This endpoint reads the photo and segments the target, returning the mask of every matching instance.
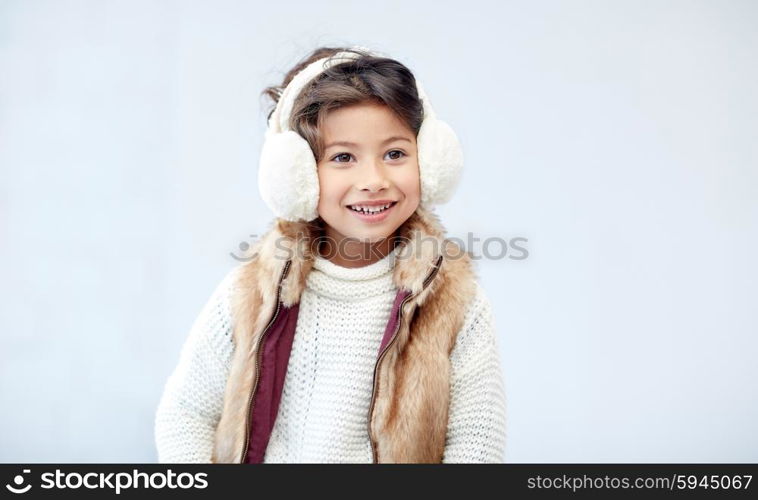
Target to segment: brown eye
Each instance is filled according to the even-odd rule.
[[[393,160],[397,160],[401,158],[403,157],[401,156],[405,156],[405,153],[403,151],[397,150],[392,150],[387,154],[398,153],[401,155],[396,157],[390,158]]]
[[[332,161],[334,161],[338,158],[348,157],[352,156],[351,154],[347,153],[342,153],[338,154],[332,158]],[[336,161],[339,163],[344,163],[344,161]]]

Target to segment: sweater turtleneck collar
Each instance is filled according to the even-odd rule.
[[[399,245],[384,257],[376,262],[365,266],[350,268],[338,265],[318,254],[314,256],[313,267],[308,276],[306,287],[321,295],[344,300],[361,300],[366,298],[387,293],[396,289],[392,278],[395,262],[401,245]]]

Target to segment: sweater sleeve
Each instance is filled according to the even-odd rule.
[[[477,292],[468,309],[464,323],[451,354],[451,394],[447,435],[442,463],[503,463],[506,437],[505,392],[497,339],[491,304],[483,288],[477,282]]]
[[[220,418],[233,347],[230,302],[231,285],[238,267],[227,274],[211,295],[193,324],[180,352],[178,363],[166,382],[155,416],[155,439],[159,463],[210,463],[215,430]]]

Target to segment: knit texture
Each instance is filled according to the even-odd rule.
[[[392,278],[396,252],[374,263],[360,268],[344,268],[317,255],[300,300],[300,311],[278,414],[264,459],[268,463],[370,463],[372,459],[367,420],[375,362],[396,291]],[[214,430],[220,418],[226,381],[233,351],[230,299],[230,286],[240,266],[228,273],[213,293],[193,325],[180,353],[179,362],[167,381],[156,414],[155,429],[159,463],[197,462],[210,462]],[[505,444],[505,396],[491,304],[482,287],[478,283],[451,356],[451,394],[447,437],[443,463],[502,463]]]
[[[367,426],[367,417],[369,409],[374,369],[383,333],[390,316],[393,300],[397,291],[392,279],[393,264],[396,253],[392,252],[379,261],[364,267],[352,268],[341,267],[320,256],[316,257],[300,301],[300,310],[281,401],[272,435],[263,462],[292,463],[363,463],[373,461]]]

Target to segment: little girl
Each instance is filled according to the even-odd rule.
[[[259,189],[264,200],[277,216],[271,228],[253,246],[251,260],[232,269],[217,287],[194,324],[180,354],[179,363],[167,381],[155,418],[156,442],[159,462],[266,463],[464,463],[502,462],[505,443],[505,399],[491,304],[476,278],[470,254],[449,239],[431,206],[448,200],[459,180],[463,157],[454,132],[436,117],[420,84],[404,64],[361,47],[318,49],[288,72],[282,85],[263,91],[277,103],[271,111],[259,168]]]

